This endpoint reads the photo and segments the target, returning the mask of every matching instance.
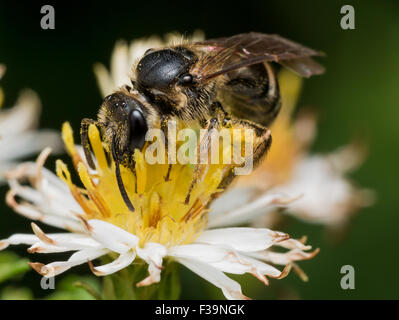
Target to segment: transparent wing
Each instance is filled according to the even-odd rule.
[[[250,33],[239,34],[231,37],[206,40],[193,44],[207,53],[197,66],[198,81],[203,81],[234,70],[251,65],[263,62],[271,61],[279,63],[304,77],[324,73],[324,68],[310,57],[315,56],[321,56],[325,54],[306,47],[277,35],[272,35],[252,32]]]

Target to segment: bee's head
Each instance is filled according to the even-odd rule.
[[[142,149],[145,143],[145,136],[148,130],[149,126],[147,119],[150,115],[151,111],[142,103],[136,98],[122,91],[118,91],[110,95],[105,98],[99,112],[98,119],[98,123],[105,141],[106,145],[110,147],[110,151],[117,157],[120,163],[124,163],[130,159],[135,149]]]

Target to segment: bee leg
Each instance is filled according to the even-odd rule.
[[[97,125],[97,121],[88,118],[84,118],[81,122],[81,127],[80,132],[81,138],[81,142],[87,162],[91,169],[95,169],[95,164],[93,160],[90,148],[90,145],[88,137],[88,129],[91,124]]]
[[[272,142],[272,138],[271,131],[268,129],[264,129],[263,133],[260,136],[256,137],[257,142],[257,146],[254,152],[253,158],[254,160],[254,167],[256,168],[261,161],[266,157],[267,153],[271,146]]]
[[[128,209],[133,212],[135,211],[134,207],[129,198],[123,183],[122,177],[121,176],[119,159],[117,154],[116,147],[116,136],[114,136],[112,143],[112,154],[115,164],[115,173],[117,180],[118,187],[120,191],[122,197]]]
[[[188,204],[190,200],[191,193],[194,187],[198,181],[200,176],[201,171],[201,167],[200,160],[199,158],[201,153],[205,150],[208,151],[211,137],[209,132],[213,129],[216,129],[219,125],[219,119],[217,118],[211,118],[206,128],[207,132],[202,139],[197,149],[201,149],[197,153],[197,164],[195,165],[193,177],[185,199],[185,204]]]
[[[232,119],[228,122],[233,126],[239,128],[248,129],[252,129],[255,135],[253,144],[254,146],[252,155],[253,166],[254,168],[263,160],[267,153],[270,148],[272,141],[271,131],[267,128],[253,122],[245,120],[236,120]],[[221,182],[217,188],[223,189],[227,188],[236,176],[234,168]],[[215,194],[216,198],[219,194]]]
[[[211,108],[210,106],[211,113],[213,116],[213,117],[221,119],[228,118],[228,114],[225,110],[222,105],[219,101],[214,101],[216,102],[212,103]]]
[[[161,118],[161,130],[163,131],[165,139],[165,149],[167,155],[168,153],[168,121],[170,120],[168,116],[164,115],[162,115]],[[169,164],[168,167],[167,173],[164,179],[166,180],[164,181],[169,181],[170,179],[170,175],[172,167],[172,164]]]
[[[241,127],[245,129],[252,129],[255,135],[254,138],[254,143],[253,160],[254,168],[263,160],[267,153],[271,145],[272,141],[271,131],[266,127],[262,125],[246,120],[231,120],[232,125]]]

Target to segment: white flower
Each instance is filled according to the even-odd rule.
[[[42,166],[50,151],[44,150],[36,162],[26,162],[8,174],[10,189],[7,195],[7,202],[15,211],[32,220],[67,230],[66,233],[45,234],[37,224],[32,223],[33,234],[15,234],[6,239],[0,241],[0,250],[12,245],[30,244],[29,253],[74,252],[67,261],[59,261],[44,265],[40,263],[31,263],[32,267],[46,277],[57,275],[73,267],[112,253],[118,256],[113,262],[99,266],[90,265],[93,272],[99,276],[109,275],[130,265],[136,258],[148,263],[148,277],[137,283],[138,287],[160,282],[164,259],[173,259],[221,289],[227,299],[245,299],[239,283],[228,277],[225,273],[239,274],[250,273],[267,285],[269,278],[281,279],[287,275],[295,261],[312,258],[319,251],[307,252],[311,247],[298,240],[290,239],[289,235],[264,228],[227,228],[207,229],[207,218],[214,214],[206,209],[218,187],[224,167],[217,165],[210,165],[193,191],[192,198],[187,205],[183,201],[193,174],[191,166],[173,165],[169,181],[164,180],[167,165],[148,165],[138,150],[135,154],[136,174],[122,167],[122,180],[136,186],[137,191],[127,188],[128,195],[135,207],[135,212],[129,211],[122,199],[117,185],[113,163],[109,164],[97,129],[91,125],[89,129],[89,137],[96,160],[96,170],[90,170],[81,155],[81,149],[74,146],[71,129],[67,124],[63,129],[64,140],[85,188],[80,188],[72,183],[70,174],[65,164],[57,160],[57,176]],[[263,206],[281,203],[282,199],[277,195],[263,199]],[[284,265],[282,271],[271,264]],[[284,248],[285,252],[272,250],[277,247]],[[21,181],[30,181],[30,185],[21,185]]]
[[[40,113],[40,100],[36,93],[30,90],[23,90],[16,103],[13,107],[4,110],[0,110],[0,184],[4,182],[4,173],[15,166],[19,159],[39,153],[44,147],[49,146],[56,150],[61,150],[62,143],[59,134],[51,130],[36,130]],[[5,66],[0,64],[0,80],[5,72]],[[0,107],[2,106],[3,98],[3,92],[0,87]]]
[[[303,193],[299,198],[288,205],[287,212],[306,221],[334,226],[342,225],[360,208],[368,206],[372,204],[374,200],[374,196],[372,191],[365,189],[359,189],[349,182],[345,175],[350,169],[358,167],[360,153],[357,145],[348,145],[328,155],[311,155],[303,158],[296,163],[293,172],[292,178],[284,184],[280,186],[276,186],[274,190],[288,194],[298,194],[298,189]]]

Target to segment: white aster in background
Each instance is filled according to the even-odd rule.
[[[129,85],[133,69],[138,61],[148,49],[155,48],[182,42],[183,41],[199,41],[204,39],[204,34],[200,31],[196,31],[190,36],[185,38],[180,34],[175,32],[166,34],[163,38],[156,36],[148,37],[135,40],[128,44],[126,41],[122,40],[117,41],[111,55],[110,71],[101,63],[96,63],[94,66],[94,70],[102,96],[104,97],[110,94],[120,87],[125,85]]]
[[[284,184],[277,186],[273,189],[274,192],[278,191],[287,194],[296,194],[301,190],[301,196],[287,206],[287,212],[297,217],[309,222],[323,224],[331,226],[341,226],[347,222],[360,208],[370,206],[374,201],[374,195],[371,190],[358,188],[352,183],[348,179],[345,175],[351,170],[357,168],[360,158],[361,152],[358,146],[354,145],[348,145],[330,154],[320,155],[310,155],[299,160],[293,169],[292,178]]]
[[[346,175],[361,165],[365,157],[365,150],[360,144],[354,143],[344,146],[329,154],[311,154],[308,149],[316,134],[316,122],[314,114],[308,111],[300,112],[293,122],[292,115],[301,87],[301,79],[288,71],[281,71],[279,76],[283,102],[282,110],[276,121],[271,127],[273,142],[267,157],[251,175],[240,177],[226,193],[224,198],[230,201],[217,200],[212,204],[212,208],[225,207],[224,212],[210,221],[211,226],[217,226],[219,222],[231,219],[231,225],[237,225],[243,223],[242,217],[249,213],[242,208],[247,208],[248,201],[252,202],[251,214],[259,216],[254,225],[274,226],[279,217],[278,210],[294,216],[307,222],[322,224],[336,230],[346,225],[349,220],[360,208],[370,206],[374,201],[374,193],[370,190],[357,187]],[[279,210],[263,206],[262,199],[270,193],[285,195],[287,202],[278,206]],[[226,202],[234,205],[226,207]]]
[[[193,169],[188,165],[173,165],[169,180],[164,180],[168,165],[148,165],[139,151],[135,153],[136,173],[122,167],[122,180],[137,188],[126,188],[127,192],[136,210],[132,212],[128,210],[120,195],[115,176],[115,164],[107,161],[98,130],[92,125],[89,129],[89,137],[96,161],[96,170],[90,170],[81,155],[81,149],[75,147],[70,126],[64,125],[63,135],[66,146],[85,188],[79,188],[72,182],[70,173],[64,163],[57,161],[57,176],[42,166],[50,151],[46,148],[36,162],[26,162],[8,174],[10,189],[7,195],[7,202],[15,211],[32,220],[67,230],[65,233],[45,234],[37,224],[32,223],[33,234],[15,234],[6,239],[0,241],[0,250],[10,245],[27,244],[31,253],[74,252],[67,261],[57,261],[49,264],[31,263],[32,267],[46,277],[57,275],[73,267],[109,254],[118,256],[110,263],[94,267],[90,261],[91,270],[98,276],[108,275],[127,267],[138,259],[148,264],[148,276],[139,282],[136,286],[146,286],[160,281],[164,260],[171,259],[178,262],[219,288],[228,299],[245,299],[239,283],[228,277],[226,273],[239,274],[250,273],[267,285],[269,278],[281,279],[287,275],[291,266],[296,267],[295,261],[312,258],[319,251],[308,252],[312,248],[301,241],[290,239],[288,234],[263,228],[226,228],[208,229],[207,218],[218,212],[208,212],[206,208],[214,193],[219,191],[218,186],[226,167],[222,165],[210,165],[194,189],[189,204],[183,203],[193,175]],[[282,199],[277,194],[264,198],[264,206],[278,205]],[[30,181],[29,185],[22,185],[20,181]],[[281,265],[285,267],[280,270],[272,265]]]
[[[22,158],[33,155],[38,153],[47,146],[51,147],[56,151],[61,150],[62,145],[60,136],[57,132],[50,130],[37,130],[41,107],[40,100],[36,93],[30,90],[26,90],[22,91],[15,105],[11,108],[1,109],[4,97],[2,89],[0,87],[0,184],[4,183],[4,173],[15,166]],[[0,64],[0,80],[5,72],[5,66]]]

